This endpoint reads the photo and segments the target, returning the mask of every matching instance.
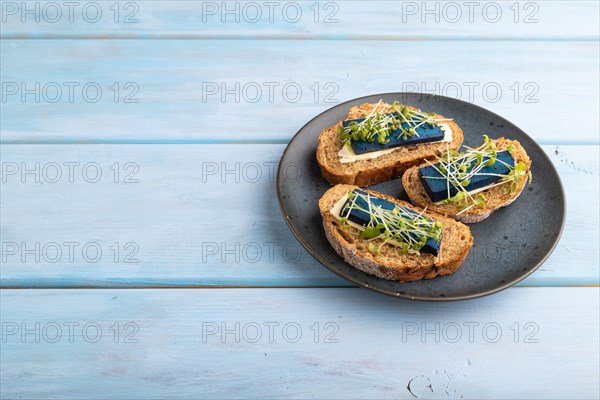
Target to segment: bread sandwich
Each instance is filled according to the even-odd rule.
[[[400,177],[405,170],[420,163],[425,159],[433,159],[448,149],[457,150],[463,142],[463,131],[454,121],[439,114],[423,112],[416,108],[398,103],[386,104],[380,100],[376,105],[368,103],[350,108],[346,118],[321,132],[319,137],[316,156],[323,176],[331,185],[342,183],[363,186],[368,186]]]
[[[338,184],[327,191],[318,202],[327,239],[337,253],[341,255],[347,263],[364,272],[385,279],[404,282],[420,280],[453,273],[465,259],[473,243],[473,238],[467,226],[455,220],[430,211],[414,207],[408,203],[377,192],[362,189],[353,185]]]
[[[484,143],[476,148],[465,147],[464,151],[459,152],[449,149],[434,160],[426,160],[420,165],[409,168],[402,177],[403,186],[412,203],[416,205],[466,223],[473,223],[481,221],[500,208],[511,204],[520,194],[528,181],[531,181],[531,161],[522,145],[518,141],[501,138],[493,140],[484,135]]]

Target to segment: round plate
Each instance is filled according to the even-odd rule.
[[[333,272],[360,286],[393,296],[415,300],[456,300],[474,298],[494,293],[511,286],[528,276],[544,262],[558,243],[565,221],[565,196],[559,177],[549,158],[536,142],[515,125],[490,111],[466,102],[442,96],[414,93],[388,93],[363,97],[340,104],[322,113],[309,122],[293,137],[283,154],[277,174],[277,189],[280,208],[291,231],[310,254]],[[454,274],[407,283],[386,280],[364,273],[348,264],[333,250],[325,236],[317,201],[331,185],[322,177],[316,158],[316,148],[319,134],[324,129],[333,125],[346,116],[350,107],[366,103],[376,103],[381,99],[388,104],[395,101],[417,107],[427,112],[434,112],[453,119],[464,131],[464,145],[475,147],[483,142],[482,134],[486,133],[492,138],[504,137],[519,140],[532,160],[533,181],[513,204],[498,210],[482,222],[469,225],[474,239],[474,244],[465,261]],[[403,200],[409,200],[399,179],[368,187]]]

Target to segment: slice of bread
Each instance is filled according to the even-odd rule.
[[[347,263],[364,272],[385,279],[406,282],[433,278],[440,275],[452,274],[459,267],[466,257],[473,243],[473,238],[468,226],[449,218],[427,211],[424,215],[443,224],[441,246],[437,256],[423,252],[419,254],[403,253],[399,247],[386,243],[376,255],[368,249],[369,244],[379,245],[382,240],[376,239],[370,242],[357,236],[360,231],[353,227],[342,228],[340,222],[330,211],[335,204],[349,191],[354,190],[357,186],[339,184],[328,190],[319,201],[319,206],[327,239],[337,253],[341,255]],[[408,203],[377,192],[367,190],[367,192],[400,205],[418,211],[422,211]]]
[[[393,152],[373,159],[363,160],[347,163],[341,163],[338,153],[343,146],[338,139],[338,127],[342,125],[342,119],[337,124],[322,131],[319,137],[317,151],[317,158],[323,177],[332,185],[340,183],[367,186],[383,182],[400,177],[406,169],[420,163],[425,159],[431,159],[435,156],[442,154],[447,148],[447,143],[451,149],[458,149],[463,141],[463,133],[459,126],[452,121],[443,122],[449,125],[452,131],[452,143],[442,142],[421,144],[398,147]],[[357,119],[362,118],[373,110],[376,104],[365,103],[359,106],[352,107],[344,119]],[[391,112],[391,105],[382,103],[376,108],[378,112]],[[439,114],[435,118],[445,118]],[[412,110],[419,110],[411,106]]]
[[[456,204],[434,204],[427,194],[418,174],[419,168],[429,164],[425,163],[418,166],[412,167],[405,172],[402,178],[402,182],[405,190],[413,204],[444,215],[453,217],[457,220],[467,223],[473,223],[481,221],[486,218],[499,208],[509,205],[519,196],[526,184],[528,177],[524,176],[519,180],[516,192],[511,194],[506,192],[507,184],[490,188],[482,192],[486,199],[485,203],[480,206],[475,206],[468,209],[461,213],[462,210]],[[506,139],[503,137],[494,140],[496,147],[500,150],[508,149],[511,143],[514,147],[512,154],[516,162],[523,161],[526,167],[526,171],[529,172],[531,167],[531,161],[525,150],[518,141]]]

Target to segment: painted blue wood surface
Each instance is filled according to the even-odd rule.
[[[599,292],[597,288],[514,288],[487,298],[443,304],[400,301],[362,289],[343,288],[339,289],[237,289],[49,290],[6,290],[1,293],[2,322],[6,328],[2,354],[1,384],[4,398],[80,398],[143,399],[176,398],[448,398],[563,398],[596,399],[599,390],[598,323]],[[21,337],[21,324],[34,332]],[[39,323],[39,343],[35,343],[35,323]],[[72,343],[69,334],[66,323],[73,325]]]
[[[507,41],[493,42],[389,41],[268,41],[226,40],[218,41],[174,40],[141,41],[81,40],[4,40],[1,72],[5,85],[11,85],[2,104],[2,143],[148,143],[203,143],[241,141],[286,143],[308,120],[336,104],[353,98],[381,92],[412,91],[432,92],[472,102],[496,112],[520,127],[537,141],[544,144],[567,143],[598,144],[599,120],[594,118],[599,106],[599,42],[563,42]],[[582,126],[574,125],[574,117],[586,120]],[[67,85],[74,85],[72,98]],[[35,94],[23,94],[32,88]]]
[[[509,1],[472,3],[447,1],[438,1],[429,3],[400,1],[314,1],[276,2],[269,5],[264,2],[242,1],[231,2],[157,1],[114,2],[106,0],[97,2],[93,6],[82,3],[75,7],[71,16],[67,6],[58,3],[58,7],[50,1],[40,1],[36,8],[33,2],[26,8],[20,2],[4,1],[2,38],[82,37],[107,39],[116,38],[187,38],[200,39],[223,38],[329,39],[334,40],[362,39],[411,40],[419,39],[434,40],[496,40],[500,39],[555,40],[596,40],[598,35],[598,3],[594,1],[559,2],[555,1]]]
[[[448,2],[346,1],[324,2],[298,1],[304,17],[293,24],[278,16],[272,21],[230,23],[233,16],[201,15],[216,2],[118,1],[119,19],[114,23],[114,1],[98,1],[104,16],[94,24],[80,18],[49,23],[43,8],[54,2],[28,2],[43,11],[23,17],[5,8],[22,2],[1,1],[0,50],[1,54],[0,155],[3,169],[41,163],[41,183],[34,183],[35,176],[6,175],[0,183],[0,241],[32,244],[70,241],[100,244],[104,257],[92,263],[76,250],[73,262],[8,258],[0,263],[0,285],[5,288],[0,293],[0,398],[268,398],[598,398],[599,270],[599,71],[598,1],[495,2],[503,12],[499,22],[489,23],[479,7],[470,23],[464,3],[458,2],[464,17],[454,24]],[[470,101],[508,118],[542,144],[560,173],[567,196],[567,225],[556,251],[539,270],[516,287],[490,297],[452,304],[405,303],[357,288],[309,288],[348,285],[303,252],[279,216],[272,173],[287,140],[310,118],[339,102],[370,93],[401,91],[430,91]],[[257,83],[264,92],[258,102],[247,101],[253,94],[202,96],[213,81],[228,88]],[[79,90],[71,103],[64,85],[69,82],[98,85],[104,93],[97,103],[84,99]],[[271,102],[265,82],[296,85],[304,91],[296,103],[277,92]],[[97,163],[103,178],[92,184],[96,165],[83,176],[79,167],[70,184],[64,162]],[[222,323],[233,329],[239,322],[241,337],[202,334]],[[13,84],[41,87],[39,103],[34,95],[8,94]],[[282,326],[291,323],[303,330],[295,344],[282,337]],[[60,164],[63,181],[51,184],[53,163]],[[57,103],[51,101],[53,81],[65,90]],[[424,7],[440,7],[439,23],[424,13]],[[39,344],[34,332],[21,337],[21,328],[34,328],[40,323]],[[232,210],[216,220],[210,207]],[[274,323],[275,344],[268,341],[268,323]],[[251,342],[256,324],[263,330],[258,342]],[[248,247],[248,243],[259,243],[261,258]],[[77,323],[71,343],[66,324]],[[457,324],[462,334],[455,344],[451,339]],[[336,23],[322,22],[331,10]],[[497,342],[493,341],[496,326],[503,332]],[[54,336],[57,323],[63,330],[58,341]],[[137,22],[123,23],[129,12]],[[103,329],[95,343],[95,325]],[[86,338],[80,329],[91,322]],[[496,102],[494,87],[503,90]],[[314,6],[321,12],[314,23]],[[471,342],[468,324],[475,328]],[[242,9],[252,2],[237,2]],[[186,289],[182,286],[216,287]]]
[[[275,190],[275,171],[284,145],[3,145],[1,154],[5,169],[5,182],[0,198],[3,209],[10,210],[2,217],[1,230],[5,253],[0,274],[2,284],[10,287],[131,286],[280,286],[345,285],[349,283],[329,272],[311,257],[292,236],[279,213]],[[598,284],[599,266],[598,234],[599,222],[598,184],[598,146],[543,146],[561,174],[567,197],[567,224],[561,241],[551,258],[534,274],[521,283],[528,286]],[[492,242],[485,248],[475,249],[467,262],[495,262],[499,267],[514,260],[512,254],[495,254]],[[39,162],[39,183],[35,183],[36,175],[24,171],[34,169]],[[73,260],[69,259],[69,242],[78,242],[73,249]],[[290,179],[296,179],[296,166],[289,169]],[[69,180],[68,162],[73,165],[72,184]],[[52,184],[57,172],[61,172],[60,181]],[[98,171],[102,174],[96,183],[88,182],[95,179]],[[97,247],[103,253],[97,258]]]

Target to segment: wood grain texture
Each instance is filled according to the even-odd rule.
[[[3,253],[0,274],[2,285],[13,287],[267,286],[296,286],[349,285],[319,264],[302,248],[289,231],[280,214],[275,192],[275,171],[284,145],[3,145],[1,151],[4,174],[0,199],[3,212],[1,226]],[[543,146],[561,175],[567,198],[567,222],[563,236],[555,252],[538,271],[520,284],[529,286],[599,284],[598,232],[600,223],[598,197],[598,146]],[[490,258],[482,249],[466,262],[511,262],[510,254]],[[289,178],[294,180],[301,169],[290,165]],[[73,165],[72,184],[69,179],[69,165]],[[54,184],[57,170],[61,172],[60,180]],[[38,184],[35,173],[29,171],[40,170]],[[101,175],[97,183],[92,183],[99,171]]]
[[[457,2],[463,17],[455,24],[449,1],[428,3],[440,11],[426,15],[424,2],[299,1],[303,17],[292,24],[277,12],[272,21],[249,22],[243,8],[253,2],[233,2],[242,13],[222,17],[223,2],[161,1],[96,1],[104,14],[96,23],[87,22],[78,8],[71,23],[63,6],[61,20],[52,23],[52,1],[28,2],[0,1],[1,96],[0,267],[0,398],[131,399],[200,398],[598,398],[599,289],[599,268],[599,80],[598,1],[481,2],[471,23],[465,3]],[[313,260],[296,242],[280,217],[274,187],[274,172],[285,143],[309,119],[337,103],[362,95],[394,91],[426,91],[470,101],[508,118],[542,144],[560,172],[567,196],[567,224],[560,244],[544,265],[519,286],[489,297],[466,302],[439,304],[400,301],[356,288],[311,288],[349,285]],[[103,95],[94,103],[94,87],[83,96],[84,85],[99,87]],[[14,7],[40,7],[40,11],[25,15]],[[502,17],[492,24],[494,4],[500,4]],[[16,246],[34,249],[39,242],[41,251],[13,253]],[[41,88],[22,97],[21,90],[37,86]],[[307,286],[301,289],[278,289],[274,286]],[[57,247],[65,257],[54,263]],[[269,288],[241,289],[234,286],[264,286]],[[72,102],[67,85],[75,85]],[[188,290],[187,286],[220,287]],[[205,12],[216,3],[215,15]],[[275,86],[272,100],[267,85]],[[337,22],[324,23],[327,14]],[[303,93],[294,101],[296,87]]]
[[[472,40],[521,39],[537,40],[586,39],[596,40],[598,31],[598,3],[593,1],[578,1],[566,3],[554,1],[520,1],[480,2],[469,5],[464,2],[436,1],[426,5],[422,2],[400,1],[320,1],[274,2],[270,6],[264,2],[238,1],[225,4],[219,1],[196,2],[192,1],[142,1],[128,2],[98,1],[96,6],[85,6],[85,2],[73,8],[73,15],[69,15],[67,6],[51,6],[49,1],[41,1],[37,7],[32,3],[25,8],[21,2],[4,1],[2,37],[43,39],[51,37],[98,38],[190,38],[199,39],[222,38],[275,38],[343,40],[352,39],[368,40],[373,38],[443,40],[461,39]]]
[[[0,293],[3,330],[0,379],[3,398],[113,399],[204,398],[479,398],[596,398],[598,393],[598,310],[599,292],[597,288],[513,288],[491,297],[449,304],[399,301],[361,289],[342,289],[100,290],[4,290]],[[39,343],[35,342],[36,323],[39,323]],[[23,337],[21,327],[34,331]],[[64,323],[72,323],[72,336]],[[222,336],[225,328],[231,332]]]
[[[519,126],[540,143],[598,144],[598,118],[586,118],[585,128],[573,128],[574,117],[596,115],[599,105],[599,42],[464,42],[408,41],[280,41],[217,40],[211,41],[177,40],[156,41],[4,40],[2,44],[3,61],[0,67],[3,83],[1,138],[3,143],[207,143],[234,141],[284,143],[307,121],[335,104],[368,94],[399,91],[436,93],[472,102],[494,111]]]

